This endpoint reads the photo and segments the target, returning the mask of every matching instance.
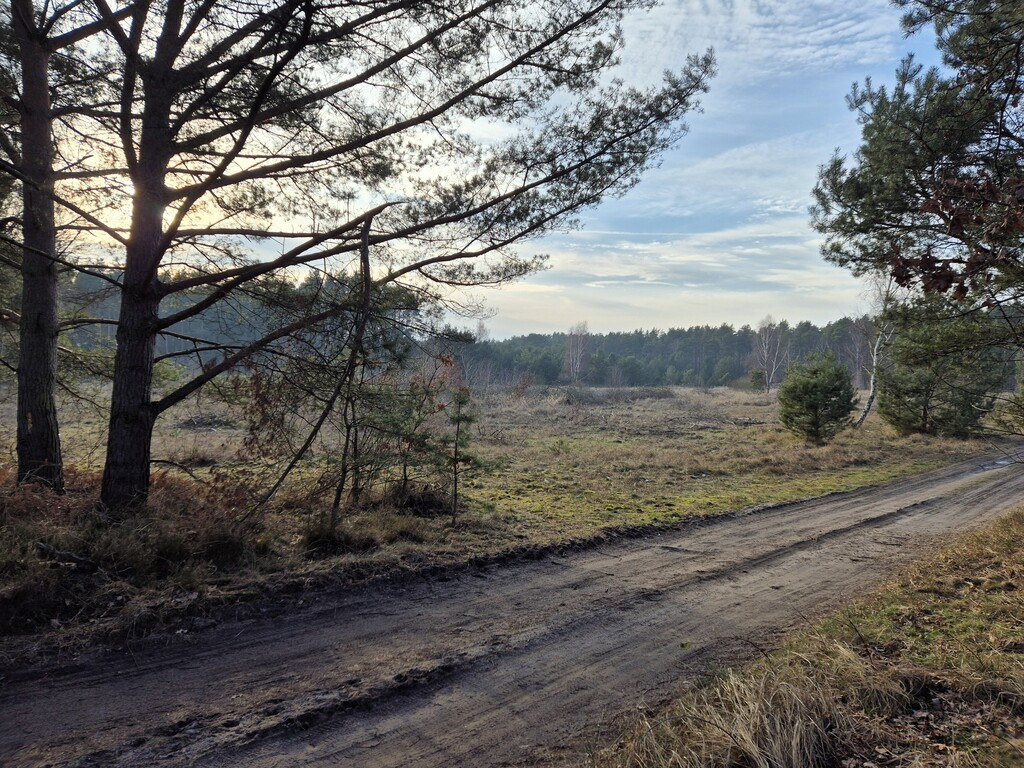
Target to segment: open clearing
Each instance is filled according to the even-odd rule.
[[[779,427],[775,399],[756,392],[655,388],[605,390],[550,388],[518,398],[500,390],[482,394],[471,445],[491,468],[462,482],[464,507],[454,521],[446,508],[408,513],[371,494],[364,506],[347,509],[329,546],[309,545],[321,532],[335,490],[321,478],[332,469],[326,455],[314,452],[267,509],[244,526],[237,524],[281,469],[275,463],[264,464],[245,453],[246,419],[225,404],[205,410],[191,401],[160,423],[154,451],[161,461],[147,507],[111,526],[95,516],[103,435],[98,415],[82,408],[65,424],[72,466],[67,495],[55,498],[11,485],[0,506],[0,672],[56,656],[66,660],[91,645],[119,646],[153,633],[191,632],[230,604],[261,602],[318,586],[346,584],[483,560],[505,560],[512,553],[557,547],[613,532],[646,530],[752,506],[784,502],[888,482],[996,450],[990,442],[893,433],[873,415],[861,429],[845,431],[825,446],[810,445]],[[37,552],[38,542],[92,559],[99,567],[95,573],[55,567]]]
[[[0,698],[0,760],[4,765],[485,766],[575,760],[588,739],[601,735],[625,708],[670,697],[686,677],[717,663],[751,655],[752,648],[871,584],[942,537],[994,517],[1020,503],[1024,489],[1024,472],[991,458],[975,460],[888,485],[680,527],[658,535],[512,566],[459,572],[448,578],[364,588],[337,596],[324,595],[280,618],[221,625],[186,643],[114,660],[108,659],[48,677],[10,680]]]

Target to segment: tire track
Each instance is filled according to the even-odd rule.
[[[498,765],[536,750],[536,744],[570,743],[586,727],[645,697],[669,694],[677,668],[737,654],[737,639],[783,629],[834,602],[845,591],[864,586],[921,549],[931,536],[964,528],[1006,510],[1024,496],[1024,477],[1018,468],[974,461],[888,486],[725,517],[643,539],[601,544],[601,551],[565,554],[482,573],[464,572],[452,579],[361,589],[276,620],[220,627],[197,640],[197,647],[150,653],[135,666],[128,660],[43,681],[15,683],[0,697],[0,761],[5,765],[340,765],[367,766]]]

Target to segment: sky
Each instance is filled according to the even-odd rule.
[[[550,255],[549,269],[517,283],[479,295],[492,315],[484,323],[493,337],[562,331],[583,320],[593,332],[729,324],[756,325],[764,316],[820,324],[869,309],[864,285],[844,270],[825,263],[819,255],[820,236],[811,227],[808,211],[818,168],[837,151],[851,155],[859,143],[860,127],[844,101],[853,83],[870,76],[877,85],[892,82],[898,62],[911,50],[922,64],[939,63],[928,34],[905,38],[899,24],[899,11],[884,0],[667,0],[660,7],[627,18],[621,76],[633,84],[656,83],[664,69],[681,69],[688,54],[714,47],[719,71],[702,103],[704,112],[689,116],[690,131],[627,196],[607,201],[583,214],[580,229],[529,242],[522,251]]]

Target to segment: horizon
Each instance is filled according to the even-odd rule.
[[[676,325],[661,327],[639,327],[627,329],[595,329],[588,326],[586,334],[590,336],[605,336],[615,334],[651,333],[656,332],[663,335],[673,331],[687,331],[697,328],[717,329],[728,325],[734,332],[747,328],[756,331],[760,321],[753,323],[744,323],[738,324],[734,322],[708,323],[695,323],[682,326]],[[537,335],[544,336],[567,335],[572,331],[568,328],[545,331],[532,331],[512,334],[498,337],[483,320],[486,336],[473,343],[500,342]],[[848,313],[824,322],[816,322],[802,318],[793,322],[788,318],[772,316],[766,319],[778,324],[785,323],[791,329],[803,322],[809,322],[817,328],[821,329],[845,319],[854,320],[868,315],[868,313]]]

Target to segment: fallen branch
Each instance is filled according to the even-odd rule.
[[[87,558],[68,551],[59,550],[51,545],[38,540],[35,544],[36,549],[40,552],[41,556],[58,562],[74,564],[77,569],[87,573],[91,573],[96,571],[100,568],[96,563]]]
[[[162,459],[151,459],[149,463],[154,464],[170,466],[180,470],[184,472],[198,482],[206,485],[210,485],[208,481],[200,477],[193,472],[191,468],[181,463],[170,460]]]

